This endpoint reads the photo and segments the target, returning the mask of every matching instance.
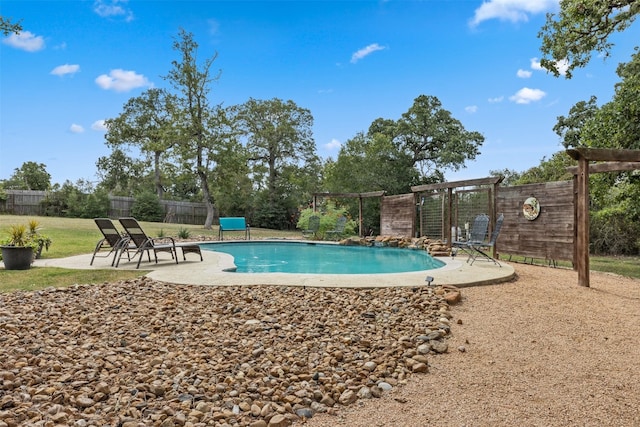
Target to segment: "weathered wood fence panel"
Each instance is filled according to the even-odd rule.
[[[505,219],[496,246],[499,253],[504,253],[548,260],[564,260],[573,261],[574,253],[575,220],[574,207],[574,192],[573,181],[559,181],[546,183],[525,185],[512,187],[500,187],[497,192],[496,209],[498,213],[504,213]],[[540,214],[535,220],[529,220],[524,216],[523,207],[525,200],[530,197],[534,197],[538,200],[540,207]]]
[[[0,201],[0,211],[6,213],[18,215],[44,215],[44,208],[40,202],[46,197],[47,193],[46,191],[25,190],[5,190],[7,197],[7,201]]]
[[[49,193],[45,191],[21,190],[5,190],[8,199],[4,202],[0,201],[0,212],[17,215],[45,215],[45,210],[41,202]],[[182,224],[204,224],[207,213],[205,204],[189,202],[166,200],[161,200],[160,203],[163,209],[163,220],[166,222]],[[130,197],[116,196],[109,196],[110,204],[108,216],[112,218],[126,217],[131,216],[131,209],[135,199]]]
[[[181,201],[163,201],[160,202],[164,209],[165,215],[164,222],[184,224],[204,224],[206,219],[207,213],[206,205],[202,203],[187,202]],[[217,211],[214,211],[214,222],[218,217]]]
[[[405,194],[403,195],[383,196],[381,202],[381,234],[388,236],[413,236],[415,227],[416,213],[415,194]]]

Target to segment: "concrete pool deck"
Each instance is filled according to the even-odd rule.
[[[421,286],[426,284],[426,276],[434,277],[433,285],[449,285],[464,287],[494,284],[512,280],[516,275],[513,267],[503,262],[501,267],[486,261],[478,260],[472,265],[466,264],[466,256],[462,255],[455,258],[445,257],[435,257],[446,263],[443,268],[414,272],[386,274],[325,274],[271,273],[237,273],[224,270],[233,267],[233,259],[230,255],[206,250],[201,251],[205,261],[201,262],[197,254],[187,254],[187,260],[183,262],[181,250],[178,249],[179,265],[165,253],[158,253],[158,263],[143,261],[140,266],[140,271],[149,271],[146,276],[155,280],[177,284],[225,286],[260,285],[360,288],[409,286]],[[37,267],[55,267],[73,269],[116,269],[110,265],[112,258],[96,257],[92,266],[90,264],[92,253],[65,258],[36,260],[33,265]],[[128,261],[123,256],[117,269],[135,270],[137,261]]]

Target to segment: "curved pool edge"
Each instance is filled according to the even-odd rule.
[[[178,265],[158,268],[146,275],[155,280],[181,284],[224,286],[244,286],[267,285],[339,288],[366,288],[412,286],[423,286],[427,284],[426,276],[434,277],[433,285],[449,285],[463,287],[494,284],[512,280],[515,276],[515,271],[512,266],[502,263],[502,267],[486,262],[476,262],[470,265],[461,260],[444,257],[435,257],[446,264],[442,268],[413,272],[374,274],[311,274],[289,273],[239,273],[224,270],[234,269],[233,256],[226,254],[203,250],[204,262],[182,262]]]
[[[480,260],[471,265],[460,259],[452,259],[448,257],[435,257],[445,263],[445,267],[415,272],[376,274],[342,274],[336,275],[285,273],[237,273],[223,270],[235,267],[231,255],[208,251],[202,251],[204,261],[200,261],[194,254],[188,254],[186,262],[180,258],[178,265],[165,254],[159,253],[159,264],[144,262],[140,266],[141,272],[152,270],[146,276],[155,280],[171,283],[187,285],[235,286],[266,285],[324,287],[345,288],[365,288],[411,286],[423,286],[427,284],[425,280],[427,276],[434,277],[433,285],[450,285],[461,287],[495,284],[515,279],[515,269],[510,265],[502,261],[502,267]],[[75,269],[115,269],[110,266],[111,258],[96,258],[92,266],[89,265],[92,253],[65,258],[36,260],[33,265],[44,267],[57,267]],[[123,259],[118,269],[135,270],[136,262]]]

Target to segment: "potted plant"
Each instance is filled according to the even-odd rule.
[[[52,240],[47,236],[39,232],[41,229],[38,221],[31,219],[28,223],[28,234],[30,239],[35,242],[34,253],[35,259],[40,259],[43,249],[48,250],[52,242]]]
[[[48,250],[52,240],[48,237],[39,233],[39,225],[37,221],[31,220],[28,225],[19,224],[10,226],[8,233],[9,237],[1,242],[0,249],[1,249],[2,259],[7,270],[20,270],[29,269],[36,256],[43,248]]]

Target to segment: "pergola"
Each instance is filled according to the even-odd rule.
[[[385,191],[373,191],[375,192],[355,193],[331,193],[327,192],[319,193],[313,193],[313,211],[315,212],[317,208],[317,201],[318,197],[327,198],[359,198],[359,236],[363,237],[363,198],[382,197],[385,193]]]
[[[449,226],[445,227],[444,236],[450,246],[452,241],[454,240],[451,234],[451,224],[454,224],[453,217],[453,193],[456,188],[467,187],[488,186],[491,190],[491,198],[490,202],[491,206],[489,213],[491,224],[494,224],[497,216],[495,209],[496,209],[495,197],[498,187],[505,177],[499,176],[494,176],[490,177],[430,184],[417,185],[411,187],[412,192],[417,193],[442,190],[446,190],[447,196],[449,217],[447,218]]]
[[[579,163],[575,170],[577,199],[576,204],[576,233],[575,268],[578,272],[579,286],[590,287],[589,262],[589,173],[607,172],[640,169],[640,150],[590,148],[576,148],[567,150],[568,154]],[[591,161],[601,161],[605,163],[590,164]]]

